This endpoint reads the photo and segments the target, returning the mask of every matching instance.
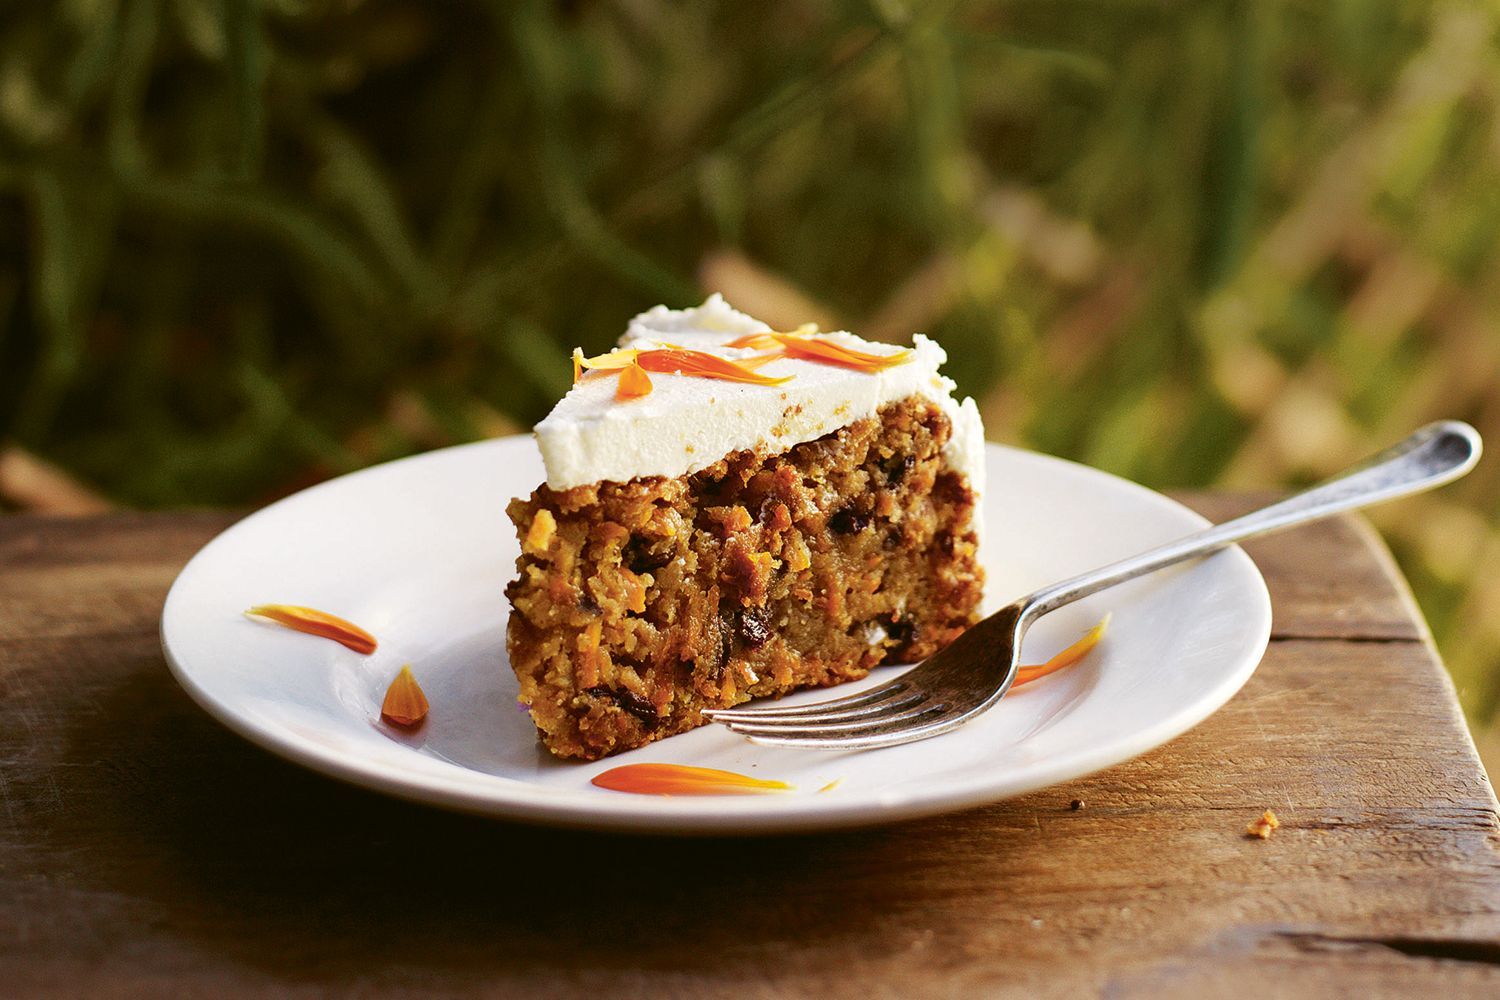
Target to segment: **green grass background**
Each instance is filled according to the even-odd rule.
[[[1500,444],[1500,61],[1494,5],[1340,0],[1181,4],[1124,0],[906,3],[899,0],[761,3],[198,0],[66,0],[10,6],[0,24],[0,436],[125,506],[251,505],[328,476],[405,453],[528,427],[568,385],[570,347],[604,348],[631,314],[660,301],[684,306],[713,289],[780,325],[814,320],[893,340],[924,330],[947,345],[960,388],[980,399],[991,438],[1041,448],[1157,486],[1285,487],[1314,479],[1438,416],[1465,417]],[[1375,512],[1432,623],[1488,760],[1500,764],[1500,462],[1489,460],[1458,486]]]

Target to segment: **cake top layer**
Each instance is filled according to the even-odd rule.
[[[968,477],[972,491],[980,490],[984,458],[982,425],[974,401],[953,399],[954,382],[938,373],[947,356],[935,342],[918,334],[911,349],[866,341],[847,332],[819,333],[804,329],[776,342],[768,325],[733,309],[717,294],[698,307],[677,311],[658,306],[632,319],[616,353],[591,361],[601,368],[583,371],[570,391],[535,429],[550,488],[560,490],[600,481],[622,481],[649,476],[677,477],[701,470],[733,452],[760,447],[776,454],[874,414],[882,404],[919,394],[936,402],[949,417],[954,431],[944,453],[950,466]],[[708,368],[726,377],[703,377],[682,371]]]

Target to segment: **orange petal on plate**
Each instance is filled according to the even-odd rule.
[[[244,613],[249,617],[268,620],[298,631],[331,639],[361,654],[372,654],[378,646],[375,638],[359,627],[339,617],[311,608],[288,605],[263,605],[250,608]]]
[[[728,771],[672,764],[644,763],[616,767],[596,775],[591,782],[597,787],[629,793],[657,795],[729,795],[762,794],[790,790],[792,786],[780,781],[758,779]]]
[[[1098,624],[1086,632],[1082,638],[1042,664],[1020,667],[1013,687],[1033,681],[1053,672],[1075,664],[1086,656],[1099,642],[1107,629],[1111,616],[1107,614]]]
[[[641,350],[637,359],[638,364],[649,371],[763,385],[776,385],[789,381],[790,376],[777,378],[757,374],[751,369],[737,362],[701,351],[676,349]]]
[[[642,397],[652,392],[652,383],[646,371],[640,364],[633,362],[621,370],[617,384],[616,399],[626,399]]]
[[[789,334],[778,333],[773,335],[788,355],[806,360],[823,362],[866,371],[877,371],[905,363],[911,358],[911,349],[903,349],[891,354],[878,354],[856,350],[829,340],[817,339]]]
[[[388,687],[381,708],[381,717],[384,722],[403,727],[415,727],[425,719],[429,709],[429,704],[408,665],[404,665]]]

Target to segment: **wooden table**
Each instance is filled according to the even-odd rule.
[[[71,996],[193,994],[486,994],[528,996],[1190,996],[1500,996],[1500,861],[1496,803],[1424,627],[1385,551],[1361,520],[1338,520],[1250,546],[1274,595],[1275,637],[1258,674],[1224,710],[1173,744],[1092,777],[974,811],[879,829],[790,838],[665,840],[538,830],[402,804],[308,773],[243,743],[196,708],[167,675],[156,630],[163,595],[183,561],[233,518],[215,513],[0,519],[0,992]],[[1245,825],[1269,807],[1284,823],[1270,841],[1246,838]],[[1189,498],[1215,519],[1247,506],[1243,498]]]

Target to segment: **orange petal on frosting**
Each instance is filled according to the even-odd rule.
[[[1111,616],[1107,615],[1098,624],[1084,634],[1082,638],[1042,664],[1020,667],[1013,687],[1022,685],[1079,662],[1099,643],[1108,627]]]
[[[608,370],[624,369],[635,363],[640,351],[632,348],[615,350],[592,358],[583,357],[581,350],[575,349],[574,359],[575,369]]]
[[[856,350],[832,341],[779,333],[772,335],[789,356],[873,372],[905,363],[911,358],[911,349],[903,349],[891,354],[877,354]]]
[[[429,704],[408,665],[404,665],[388,687],[381,706],[381,717],[384,722],[403,727],[415,727],[425,719],[429,709]]]
[[[244,613],[250,617],[272,621],[294,630],[331,639],[361,654],[372,654],[378,646],[375,638],[359,627],[343,619],[321,611],[305,607],[288,605],[262,605],[250,608]]]
[[[659,349],[640,351],[636,362],[646,370],[662,373],[676,373],[689,376],[762,385],[777,385],[789,380],[791,376],[776,378],[756,374],[752,369],[739,363],[704,352],[684,349]]]
[[[781,345],[773,333],[758,333],[744,336],[729,342],[723,346],[739,349],[775,349]]]
[[[909,361],[911,351],[906,349],[887,355],[860,351],[829,340],[813,338],[817,330],[816,324],[807,324],[792,332],[769,332],[746,335],[730,342],[725,346],[743,349],[767,349],[779,347],[788,355],[806,360],[823,362],[868,371],[877,371]]]
[[[643,763],[616,767],[596,775],[591,781],[595,786],[616,791],[656,795],[735,795],[771,793],[790,790],[792,786],[780,781],[758,779],[732,772],[706,768],[671,764]]]
[[[642,397],[652,392],[652,383],[645,369],[639,364],[633,362],[620,371],[616,392],[616,399],[621,400]]]
[[[779,349],[773,352],[739,359],[736,363],[743,367],[755,370],[769,363],[787,357],[786,352]]]
[[[773,349],[780,346],[780,337],[791,335],[805,336],[819,333],[818,323],[805,323],[793,330],[783,332],[771,331],[749,334],[727,343],[726,347],[745,349]]]

